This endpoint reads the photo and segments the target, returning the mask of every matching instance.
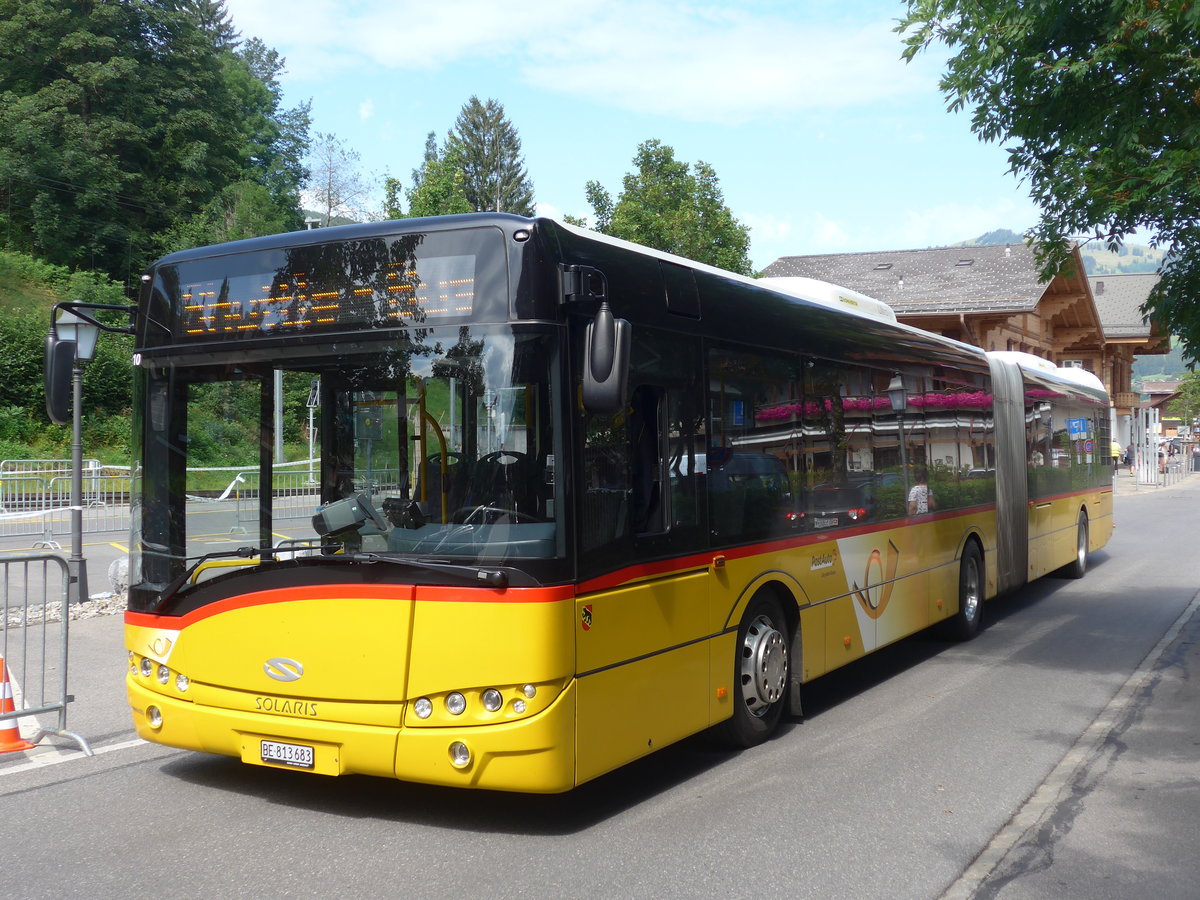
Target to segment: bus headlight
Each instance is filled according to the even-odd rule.
[[[414,704],[414,712],[417,717],[421,719],[427,719],[432,713],[433,709],[433,705],[429,698],[425,697],[421,697],[416,700]]]
[[[149,706],[146,711],[146,716],[149,726],[154,729],[158,729],[162,727],[163,721],[162,713],[157,706]]]
[[[160,684],[166,685],[170,679],[170,671],[166,665],[160,664],[157,669],[156,677]]]
[[[448,712],[455,716],[460,715],[465,711],[466,705],[465,697],[460,692],[452,692],[446,696],[445,704]]]
[[[491,712],[496,712],[500,710],[503,705],[503,699],[501,693],[497,690],[493,689],[489,689],[483,692],[482,701],[485,709]]]

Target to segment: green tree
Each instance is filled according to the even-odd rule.
[[[521,152],[521,142],[516,129],[506,117],[503,106],[492,98],[482,104],[474,95],[462,108],[447,141],[443,157],[451,156],[457,159],[464,176],[463,191],[473,211],[496,211],[531,216],[535,213],[533,185],[527,174]],[[429,160],[427,143],[426,169]]]
[[[159,236],[159,243],[163,253],[224,242],[296,230],[298,214],[294,206],[282,207],[264,186],[254,181],[240,181],[229,186],[197,214],[174,224]]]
[[[44,340],[50,323],[50,306],[60,298],[120,306],[125,303],[123,287],[95,273],[53,266],[12,251],[0,251],[0,344],[5,354],[4,379],[0,380],[0,458],[63,458],[69,451],[70,429],[50,424],[46,418],[43,379]],[[115,463],[128,461],[132,336],[104,333],[97,344],[95,357],[84,371],[84,436],[89,451]],[[106,317],[111,325],[125,324],[120,313]]]
[[[431,164],[440,161],[444,154],[438,144],[435,132],[431,131],[427,133],[422,164],[411,171],[412,190],[418,190],[422,184],[426,170]]]
[[[232,51],[236,48],[240,35],[236,30],[223,0],[179,0],[179,8],[187,11],[191,17],[210,38],[218,49]]]
[[[236,134],[223,124],[219,110],[226,105],[218,50],[211,39],[182,11],[151,2],[61,4],[44,0],[0,0],[0,136],[0,182],[5,188],[6,237],[11,244],[60,264],[93,266],[124,275],[151,250],[150,235],[197,202],[203,202],[236,173]]]
[[[469,213],[475,211],[465,193],[465,176],[461,167],[451,158],[437,161],[426,165],[420,186],[408,192],[409,210],[408,215],[412,217]]]
[[[1190,427],[1192,421],[1200,416],[1200,372],[1190,371],[1184,375],[1180,384],[1178,396],[1167,405],[1167,413],[1181,419]]]
[[[245,178],[262,183],[282,199],[290,193],[275,180],[291,181],[293,197],[299,183],[285,158],[307,119],[279,110],[277,85],[262,83],[261,74],[280,62],[250,45],[236,52],[223,3],[203,0],[142,0],[66,3],[49,0],[0,0],[0,241],[60,265],[99,269],[127,283],[160,248],[158,234],[202,209],[230,185]]]
[[[427,137],[422,166],[412,171],[412,187],[405,192],[409,208],[407,213],[403,211],[400,201],[401,181],[391,177],[385,180],[385,216],[392,218],[462,214],[476,211],[465,194],[466,177],[459,159],[452,150],[439,148],[434,132],[430,132]]]
[[[1043,213],[1033,233],[1046,278],[1066,262],[1069,240],[1086,234],[1115,248],[1140,228],[1151,233],[1153,246],[1172,247],[1145,309],[1169,330],[1183,337],[1191,363],[1200,361],[1200,127],[1200,5],[1191,0],[1116,0],[1068,3],[1020,0],[908,0],[906,15],[898,25],[909,61],[932,44],[945,44],[952,54],[939,84],[951,111],[971,109],[971,129],[984,141],[1006,141],[1011,172],[1025,180]]]
[[[724,202],[715,171],[707,163],[697,162],[693,168],[676,159],[672,148],[656,140],[641,143],[633,160],[637,171],[625,174],[622,193],[615,202],[607,191],[596,181],[587,182],[586,195],[592,207],[597,231],[741,274],[751,274],[748,227],[738,222]]]
[[[310,176],[304,163],[311,120],[311,102],[306,101],[293,108],[284,108],[282,104],[282,88],[278,80],[285,67],[285,59],[257,38],[251,38],[226,57],[226,75],[238,105],[233,121],[240,126],[242,180],[250,180],[264,186],[277,209],[277,216],[287,220],[287,230],[300,228],[303,224],[300,206],[300,189]]]

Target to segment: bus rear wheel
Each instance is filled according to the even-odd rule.
[[[968,640],[974,637],[980,629],[983,617],[984,598],[982,558],[977,544],[970,540],[964,548],[960,562],[959,593],[959,610],[947,623],[949,636],[957,640]]]
[[[760,593],[752,599],[739,625],[734,663],[733,716],[723,724],[721,736],[727,744],[738,747],[750,747],[765,741],[776,729],[785,705],[789,679],[789,640],[782,608],[776,597]]]
[[[1087,514],[1081,511],[1078,518],[1077,527],[1076,555],[1072,562],[1062,568],[1059,572],[1062,576],[1075,579],[1084,577],[1087,568],[1089,545],[1089,532]]]

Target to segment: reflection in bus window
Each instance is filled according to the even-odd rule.
[[[707,476],[711,533],[721,542],[788,534],[795,527],[791,468],[798,465],[801,433],[795,407],[799,402],[799,385],[795,375],[797,360],[780,356],[721,349],[710,352],[710,386],[709,397],[711,446],[704,460]]]

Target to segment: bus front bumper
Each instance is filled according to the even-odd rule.
[[[572,679],[551,705],[535,716],[511,722],[458,728],[366,725],[301,718],[200,705],[150,690],[129,674],[126,684],[136,731],[141,738],[154,743],[240,758],[246,763],[329,775],[364,774],[437,785],[552,794],[568,790],[575,785],[574,753],[576,684]]]

